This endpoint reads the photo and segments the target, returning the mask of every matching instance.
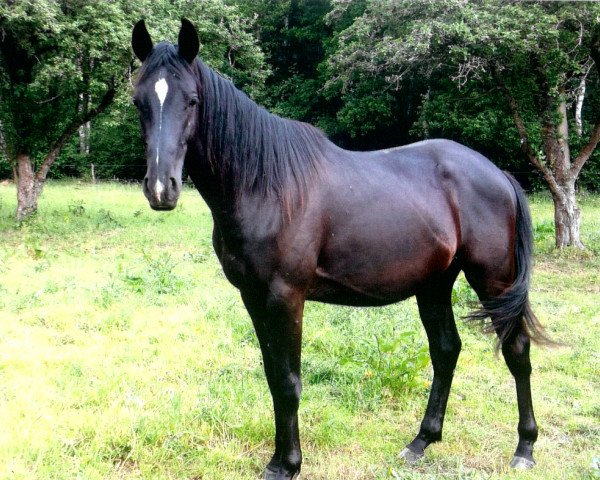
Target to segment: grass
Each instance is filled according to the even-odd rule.
[[[17,226],[12,218],[15,207],[14,186],[0,185],[0,479],[256,479],[271,455],[273,428],[270,398],[263,374],[257,342],[237,291],[226,282],[211,246],[211,215],[195,191],[186,189],[176,210],[167,214],[150,211],[138,186],[51,182],[45,189],[37,216]],[[599,478],[591,463],[600,456],[600,196],[583,196],[583,240],[589,247],[586,253],[552,250],[552,205],[545,195],[531,197],[537,252],[531,303],[553,337],[565,344],[561,349],[533,349],[533,396],[541,435],[536,447],[537,468],[527,472],[511,472],[507,466],[516,445],[517,412],[513,381],[502,360],[493,355],[493,341],[475,326],[458,321],[463,343],[445,423],[444,441],[429,448],[425,461],[416,468],[403,465],[396,456],[417,431],[426,402],[431,375],[424,336],[413,299],[384,309],[354,309],[309,303],[306,309],[303,363],[304,389],[300,417],[304,454],[304,479],[561,478]],[[462,278],[458,280],[454,297],[456,316],[466,313],[474,295]]]

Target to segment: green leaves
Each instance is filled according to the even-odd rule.
[[[263,55],[252,32],[254,20],[241,16],[237,7],[225,4],[223,0],[207,0],[200,2],[185,0],[117,0],[108,2],[91,0],[20,0],[16,2],[3,2],[0,6],[0,28],[3,33],[0,39],[0,125],[6,144],[6,153],[13,159],[18,151],[27,151],[38,165],[67,127],[77,121],[90,109],[96,106],[107,90],[117,85],[116,100],[104,119],[99,118],[92,127],[91,155],[98,153],[98,158],[77,158],[76,147],[70,148],[65,162],[70,164],[109,163],[114,159],[134,165],[144,163],[137,119],[128,100],[132,84],[130,36],[133,23],[144,17],[155,41],[168,40],[175,43],[181,17],[185,16],[197,25],[202,42],[201,55],[208,64],[233,80],[250,94],[260,95],[268,72]],[[102,136],[96,135],[96,128]]]
[[[16,2],[2,7],[0,26],[4,33],[0,46],[0,97],[4,108],[0,112],[2,125],[11,126],[5,129],[7,146],[10,152],[27,151],[39,158],[46,153],[51,143],[56,140],[66,126],[74,121],[80,113],[80,95],[88,95],[95,99],[101,97],[115,77],[123,77],[129,62],[128,28],[123,7],[125,2],[93,2],[89,0],[65,1],[31,1]]]
[[[145,18],[148,29],[155,43],[164,40],[176,43],[182,16],[194,23],[200,37],[200,57],[210,66],[231,79],[240,87],[252,94],[259,94],[268,72],[263,54],[251,32],[254,25],[254,19],[242,16],[237,6],[227,4],[222,0],[205,0],[201,2],[187,0],[162,1],[137,0],[133,2],[139,15],[132,20],[128,28],[139,18]]]
[[[390,94],[384,91],[376,92],[371,96],[358,96],[348,95],[344,96],[344,104],[337,114],[337,119],[350,134],[353,137],[366,134],[384,125],[389,125],[393,119],[393,114],[392,110],[393,100]]]

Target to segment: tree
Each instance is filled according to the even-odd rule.
[[[79,129],[95,119],[103,112],[112,108],[119,112],[111,111],[97,134],[114,137],[97,139],[96,143],[105,147],[101,159],[119,159],[124,141],[130,162],[141,163],[135,160],[136,151],[143,157],[137,122],[129,98],[135,68],[130,50],[131,26],[141,18],[145,18],[157,38],[171,39],[178,30],[181,17],[186,16],[197,25],[203,43],[201,54],[208,64],[233,80],[251,94],[260,92],[268,73],[262,53],[251,33],[252,21],[240,16],[237,7],[225,5],[223,0],[207,0],[200,2],[185,0],[119,0],[111,2],[97,2],[93,0],[21,0],[0,5],[0,153],[16,166],[18,204],[16,216],[19,221],[36,210],[38,199],[50,170],[65,145],[76,140]],[[92,158],[96,157],[93,145],[86,143]],[[86,142],[94,142],[94,131],[86,137]]]
[[[38,199],[49,171],[65,143],[85,124],[105,110],[111,103],[128,67],[130,57],[128,44],[129,26],[124,5],[118,2],[94,2],[90,0],[32,1],[6,2],[0,6],[0,120],[6,145],[6,155],[16,166],[18,204],[16,214],[18,221],[36,211]],[[93,99],[92,105],[79,108],[81,96]]]
[[[274,112],[283,116],[317,124],[327,107],[319,93],[322,82],[317,68],[325,57],[324,44],[332,36],[324,21],[324,17],[331,7],[331,0],[234,0],[246,17],[255,18],[254,31],[265,54],[272,71],[267,79],[265,93],[258,99]]]
[[[501,95],[511,119],[521,152],[541,174],[552,195],[555,209],[556,247],[568,246],[583,247],[580,238],[580,212],[576,202],[575,185],[582,168],[591,156],[600,138],[600,116],[595,111],[590,118],[581,120],[581,108],[586,92],[581,86],[592,74],[591,70],[594,65],[596,75],[600,70],[600,38],[599,33],[600,5],[595,3],[513,2],[500,3],[490,0],[380,0],[368,2],[366,12],[340,34],[339,51],[329,60],[337,82],[343,82],[346,89],[358,89],[362,83],[375,77],[384,79],[391,89],[407,78],[418,76],[428,79],[431,86],[430,98],[436,95],[435,87],[443,79],[451,78],[458,87],[478,90],[481,95]],[[353,1],[339,0],[330,16],[334,17],[344,12]],[[573,156],[570,147],[575,144],[582,145]],[[583,141],[577,138],[580,124]],[[576,129],[569,128],[574,121]]]

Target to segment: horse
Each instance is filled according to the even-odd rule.
[[[147,170],[142,188],[152,210],[173,210],[182,188],[183,167],[211,211],[214,224],[212,242],[227,280],[238,289],[256,332],[273,403],[275,422],[275,451],[264,471],[265,480],[298,478],[302,461],[297,414],[301,392],[301,347],[303,310],[306,300],[353,306],[382,306],[416,296],[418,310],[427,335],[433,372],[430,396],[418,434],[399,455],[409,464],[420,461],[429,445],[440,440],[448,397],[461,345],[451,306],[452,286],[461,270],[482,304],[470,317],[478,319],[490,318],[487,328],[497,333],[497,344],[515,381],[519,415],[517,448],[510,464],[517,469],[534,467],[533,446],[539,434],[532,405],[530,382],[530,343],[549,340],[530,306],[528,295],[532,262],[532,226],[526,198],[517,181],[480,154],[454,141],[435,139],[384,150],[365,152],[348,151],[333,144],[320,130],[308,124],[279,117],[261,107],[198,58],[199,36],[192,23],[182,18],[177,45],[166,42],[154,44],[142,19],[132,30],[132,50],[142,63],[137,76],[133,100],[138,110],[146,149]]]

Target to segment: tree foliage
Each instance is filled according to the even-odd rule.
[[[125,76],[129,63],[127,16],[125,5],[115,2],[93,2],[85,0],[61,1],[37,0],[30,1],[4,2],[0,8],[0,26],[3,36],[1,44],[2,64],[0,71],[0,117],[8,155],[14,158],[19,151],[26,151],[39,158],[45,155],[67,126],[83,114],[78,108],[81,93],[88,93],[93,99],[100,100],[117,80]]]
[[[100,132],[111,139],[102,138],[96,143],[106,148],[98,157],[139,163],[143,157],[138,134],[133,135],[135,122],[128,100],[134,66],[130,49],[131,25],[141,17],[147,18],[157,38],[167,38],[177,31],[180,18],[185,15],[197,24],[203,43],[202,54],[206,61],[252,94],[260,91],[268,72],[260,49],[249,31],[253,22],[239,15],[237,7],[224,4],[222,0],[208,0],[201,3],[181,0],[167,1],[134,0],[130,1],[97,2],[89,0],[20,0],[1,4],[0,10],[0,145],[4,159],[16,165],[18,202],[17,217],[21,218],[36,210],[38,197],[47,175],[58,156],[80,126],[93,119],[112,106],[112,120],[93,125],[94,138]],[[84,158],[67,146],[65,167],[80,171]],[[138,145],[127,152],[136,159],[125,159],[118,154],[119,145]],[[93,155],[85,160],[94,163]]]
[[[471,126],[470,115],[463,115],[467,139],[479,128],[498,133],[506,130],[495,126],[496,119],[509,113],[497,84],[491,76],[492,66],[496,69],[518,102],[529,129],[534,149],[541,150],[539,113],[547,93],[557,99],[562,89],[571,105],[582,74],[594,75],[589,50],[593,31],[598,24],[600,5],[591,3],[563,4],[507,2],[500,6],[498,2],[483,0],[470,1],[458,0],[421,1],[417,0],[388,1],[369,1],[367,10],[339,34],[339,47],[329,60],[333,75],[331,82],[341,82],[346,90],[361,95],[362,85],[379,78],[385,81],[389,91],[401,87],[406,79],[421,78],[431,91],[423,109],[420,123],[427,122],[436,132],[447,125],[440,121],[450,108],[456,114],[448,117],[448,125],[455,125],[456,115],[461,107],[468,111],[479,108],[483,96],[486,110],[496,110],[485,123],[480,115]],[[329,15],[333,19],[340,17],[355,2],[339,0]],[[436,101],[436,110],[426,103],[438,95],[445,96],[447,101]],[[546,79],[542,82],[534,68],[536,64],[543,68]],[[596,119],[590,108],[587,112],[588,130]],[[454,105],[449,97],[458,97]],[[426,135],[423,131],[416,130],[417,135]],[[437,113],[437,119],[428,117]],[[545,81],[548,91],[543,91]]]
[[[0,151],[13,160],[19,150],[28,150],[38,167],[64,130],[102,102],[103,95],[114,86],[114,95],[104,114],[92,120],[90,153],[80,151],[75,137],[64,148],[53,169],[54,175],[86,175],[92,162],[99,177],[142,177],[144,160],[137,123],[129,98],[137,64],[132,65],[129,47],[130,26],[144,17],[153,38],[174,41],[181,16],[189,18],[200,31],[202,59],[275,113],[317,124],[342,146],[359,149],[382,148],[434,136],[452,138],[485,154],[503,168],[515,172],[527,186],[540,187],[549,184],[543,168],[553,171],[555,162],[548,139],[570,148],[572,163],[590,144],[600,111],[599,76],[590,53],[598,28],[600,4],[589,2],[497,2],[490,0],[238,0],[138,0],[102,2],[87,0],[18,0],[0,5],[0,27],[3,39],[0,66]],[[593,190],[599,188],[600,155],[594,151],[580,177],[579,183]],[[8,163],[0,161],[0,175],[11,175]],[[566,111],[566,127],[559,122],[563,106]],[[522,130],[515,121],[515,110],[521,120]],[[532,155],[540,162],[538,166],[531,162]]]
[[[265,56],[253,34],[254,22],[252,17],[242,16],[235,5],[227,5],[220,0],[197,2],[189,1],[137,1],[139,16],[132,16],[127,24],[128,33],[127,44],[129,49],[131,25],[140,18],[144,18],[153,39],[175,42],[181,17],[189,18],[198,28],[201,43],[200,56],[207,64],[235,82],[241,88],[253,96],[260,97],[264,90],[264,84],[270,72]],[[92,132],[90,155],[81,155],[74,140],[57,163],[56,175],[89,174],[90,163],[96,164],[96,175],[101,178],[115,178],[137,179],[142,178],[145,171],[145,160],[137,115],[131,104],[131,83],[135,81],[135,69],[130,84],[119,92],[114,104],[106,114],[95,122]]]

